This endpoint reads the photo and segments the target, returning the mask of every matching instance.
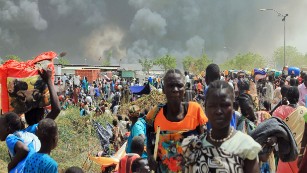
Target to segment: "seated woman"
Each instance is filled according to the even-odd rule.
[[[212,126],[211,130],[205,134],[199,137],[186,138],[183,143],[184,151],[184,156],[186,163],[186,168],[185,172],[207,172],[214,173],[218,172],[249,173],[259,173],[259,167],[257,159],[258,153],[262,147],[249,136],[239,131],[230,126],[230,122],[233,112],[234,92],[232,87],[226,81],[215,81],[210,84],[206,97],[205,112]]]

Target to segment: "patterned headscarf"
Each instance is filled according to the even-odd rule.
[[[136,105],[133,105],[129,107],[129,112],[128,116],[133,117],[139,117],[140,111],[141,111],[140,107]]]

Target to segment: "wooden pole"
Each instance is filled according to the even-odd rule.
[[[155,142],[154,153],[154,159],[156,162],[158,150],[158,146],[160,134],[160,126],[157,126],[156,138]],[[151,171],[151,173],[154,173],[154,171]]]

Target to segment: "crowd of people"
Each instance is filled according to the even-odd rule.
[[[183,73],[177,69],[167,70],[162,79],[149,77],[147,82],[161,90],[165,94],[166,102],[143,109],[141,105],[130,105],[127,115],[120,115],[121,104],[132,102],[138,98],[130,93],[129,86],[139,85],[139,81],[120,79],[99,79],[89,82],[85,76],[82,80],[79,76],[68,77],[64,75],[62,79],[64,86],[63,92],[56,92],[51,81],[51,70],[40,72],[42,79],[47,83],[50,94],[51,110],[44,119],[44,108],[37,108],[25,113],[27,128],[23,123],[18,115],[12,112],[5,113],[0,119],[0,133],[1,141],[6,141],[12,160],[8,166],[8,171],[41,172],[58,172],[57,162],[50,157],[50,152],[56,147],[58,139],[58,130],[55,121],[61,110],[67,109],[72,105],[77,106],[80,111],[80,116],[94,115],[103,116],[110,114],[113,118],[112,142],[114,150],[118,150],[125,141],[127,142],[125,150],[127,154],[119,160],[118,167],[118,173],[145,172],[154,171],[160,173],[183,172],[204,172],[215,173],[219,172],[250,173],[303,173],[307,168],[307,155],[305,151],[307,139],[307,111],[306,107],[307,81],[307,75],[303,71],[299,77],[293,73],[277,76],[267,73],[266,78],[256,79],[254,75],[249,75],[242,71],[235,73],[222,72],[217,64],[210,64],[205,70],[205,75],[198,79],[192,79],[188,72]],[[72,172],[79,168],[72,168]],[[57,85],[63,85],[60,81]]]
[[[292,74],[275,77],[269,74],[264,78],[256,80],[254,76],[248,75],[242,71],[235,74],[225,75],[216,64],[210,64],[206,69],[204,79],[195,81],[191,86],[192,81],[188,73],[182,74],[180,70],[170,70],[165,73],[162,83],[163,89],[167,102],[163,104],[155,105],[149,110],[141,110],[136,106],[131,107],[129,117],[132,123],[126,152],[138,154],[131,149],[133,138],[142,137],[147,145],[143,151],[138,153],[140,158],[146,159],[151,170],[158,172],[232,172],[291,173],[304,172],[306,164],[305,148],[307,135],[305,128],[307,115],[305,105],[306,101],[305,95],[307,83],[307,76],[302,72],[299,77]],[[157,158],[154,158],[154,149],[157,144]],[[125,157],[126,168],[133,161],[127,162]],[[159,132],[157,140],[156,132]]]

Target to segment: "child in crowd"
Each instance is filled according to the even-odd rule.
[[[14,173],[20,173],[22,172],[25,165],[26,160],[30,157],[30,155],[39,150],[41,146],[39,139],[33,134],[28,132],[22,131],[24,128],[24,124],[21,119],[17,114],[12,112],[9,112],[5,114],[0,116],[0,140],[2,141],[6,141],[7,146],[9,150],[9,154],[11,158],[11,162],[8,165],[8,171]]]
[[[121,115],[117,115],[118,120],[119,122],[119,126],[120,134],[124,137],[127,132],[128,132],[127,125],[129,123],[129,119],[127,122],[126,118],[124,121],[123,118]],[[126,140],[125,138],[124,140]]]
[[[112,125],[113,123],[113,128],[112,130],[113,134],[112,138],[113,142],[111,141],[109,142],[112,142],[114,146],[115,151],[117,151],[120,147],[122,136],[120,133],[120,130],[118,126],[118,122],[117,119],[113,119]]]
[[[140,136],[136,136],[132,139],[131,148],[131,153],[127,153],[127,155],[122,158],[119,163],[119,173],[132,173],[131,168],[131,164],[132,166],[133,161],[141,156],[144,150],[144,138]]]
[[[148,165],[148,160],[143,158],[138,158],[134,160],[131,167],[132,173],[149,173],[150,171],[150,169]]]
[[[84,172],[81,168],[74,166],[69,168],[64,172],[67,173],[84,173]]]
[[[56,161],[55,161],[49,156],[51,151],[52,150],[57,146],[58,138],[58,129],[56,124],[55,121],[49,118],[48,118],[41,120],[38,125],[38,128],[36,133],[38,137],[41,142],[41,148],[38,152],[33,154],[27,159],[25,168],[24,169],[24,173],[44,172],[45,173],[57,173],[58,171],[58,165]]]
[[[50,101],[52,109],[51,110],[47,115],[46,118],[50,118],[54,120],[59,114],[61,109],[58,97],[55,90],[51,79],[52,75],[52,73],[51,69],[47,69],[47,70],[38,71],[40,75],[43,80],[47,85],[49,90],[50,96]],[[38,127],[38,122],[44,118],[45,111],[44,108],[35,108],[25,113],[25,118],[28,125],[28,127],[24,130],[26,131],[35,134],[36,130],[37,125]]]

